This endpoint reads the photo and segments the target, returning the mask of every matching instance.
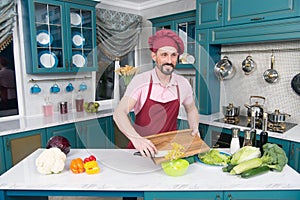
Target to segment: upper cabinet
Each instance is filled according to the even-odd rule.
[[[277,19],[290,18],[299,16],[300,12],[300,6],[299,8],[300,0],[253,0],[249,1],[241,0],[225,0],[225,25],[243,24],[264,21],[268,21]]]
[[[149,19],[151,21],[155,32],[162,29],[170,29],[178,33],[185,45],[185,50],[183,56],[182,54],[182,58],[187,58],[187,60],[185,60],[177,65],[176,68],[193,68],[193,66],[195,55],[195,38],[196,18],[196,14],[195,10],[190,10],[192,11],[188,11],[180,13]]]
[[[224,26],[260,22],[296,17],[300,16],[300,0],[253,0],[249,1],[241,0],[198,0],[196,5],[197,9],[197,28],[199,29],[220,27]]]
[[[26,5],[23,6],[29,11],[22,14],[27,16],[28,20],[24,22],[24,35],[26,35],[26,31],[29,27],[28,33],[29,33],[30,42],[25,42],[26,51],[30,49],[30,51],[26,52],[26,65],[27,73],[43,74],[47,73],[91,71],[95,71],[97,67],[96,30],[95,1],[88,0],[84,1],[69,1],[63,0],[59,1],[49,0],[27,0]]]
[[[223,15],[224,17],[223,11],[224,13],[223,4],[223,0],[197,0],[196,8],[197,8],[196,18],[197,23],[197,27],[198,29],[202,28],[201,29],[212,27],[218,27],[223,26]]]

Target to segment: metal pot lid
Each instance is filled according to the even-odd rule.
[[[226,55],[225,57],[224,55],[223,59],[216,63],[215,67],[214,68],[214,72],[218,79],[221,80],[225,80],[230,79],[234,76],[236,71],[234,66],[233,66],[231,62]]]

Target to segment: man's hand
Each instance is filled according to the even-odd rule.
[[[145,138],[141,137],[137,137],[135,138],[131,138],[131,141],[136,149],[140,152],[143,157],[154,157],[154,156],[157,152],[157,150],[154,144],[149,140]]]

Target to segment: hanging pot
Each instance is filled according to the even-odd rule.
[[[234,76],[236,71],[234,66],[233,66],[231,62],[226,55],[225,57],[224,55],[223,59],[216,63],[215,67],[214,68],[214,72],[218,79],[221,80],[226,80],[230,79]]]
[[[292,80],[291,82],[291,86],[294,91],[299,95],[300,95],[300,73],[296,75],[295,75]]]
[[[228,106],[224,106],[222,107],[223,109],[223,113],[225,117],[234,117],[239,116],[240,109],[239,105],[238,107],[233,106],[233,103],[229,103],[229,105]]]
[[[247,56],[245,60],[242,63],[242,69],[245,73],[245,75],[248,75],[252,73],[256,68],[256,64],[252,58],[251,56]]]
[[[276,110],[272,113],[268,113],[268,121],[270,121],[274,123],[283,122],[285,122],[286,118],[286,117],[290,117],[291,116],[290,114],[280,113],[278,109],[274,109]]]
[[[269,83],[274,83],[278,81],[279,77],[279,75],[277,71],[273,69],[275,60],[275,57],[272,53],[271,60],[271,69],[266,70],[263,75],[265,81]]]
[[[255,117],[261,120],[263,119],[263,115],[264,111],[263,106],[265,101],[265,97],[259,96],[250,96],[250,105],[246,104],[245,105],[246,108],[248,108],[247,112],[247,116],[250,118],[253,110],[254,114],[255,112]],[[257,100],[254,105],[252,102],[253,99],[260,99],[264,101],[262,102],[264,103],[260,104],[258,102]]]

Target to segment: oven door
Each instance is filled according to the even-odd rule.
[[[226,129],[226,128],[210,126],[208,129],[208,131],[205,140],[210,147],[213,148],[230,148],[230,145],[232,137],[231,133],[231,129]],[[243,138],[244,140],[242,133],[241,133],[239,138],[240,142],[241,147],[243,143]]]

